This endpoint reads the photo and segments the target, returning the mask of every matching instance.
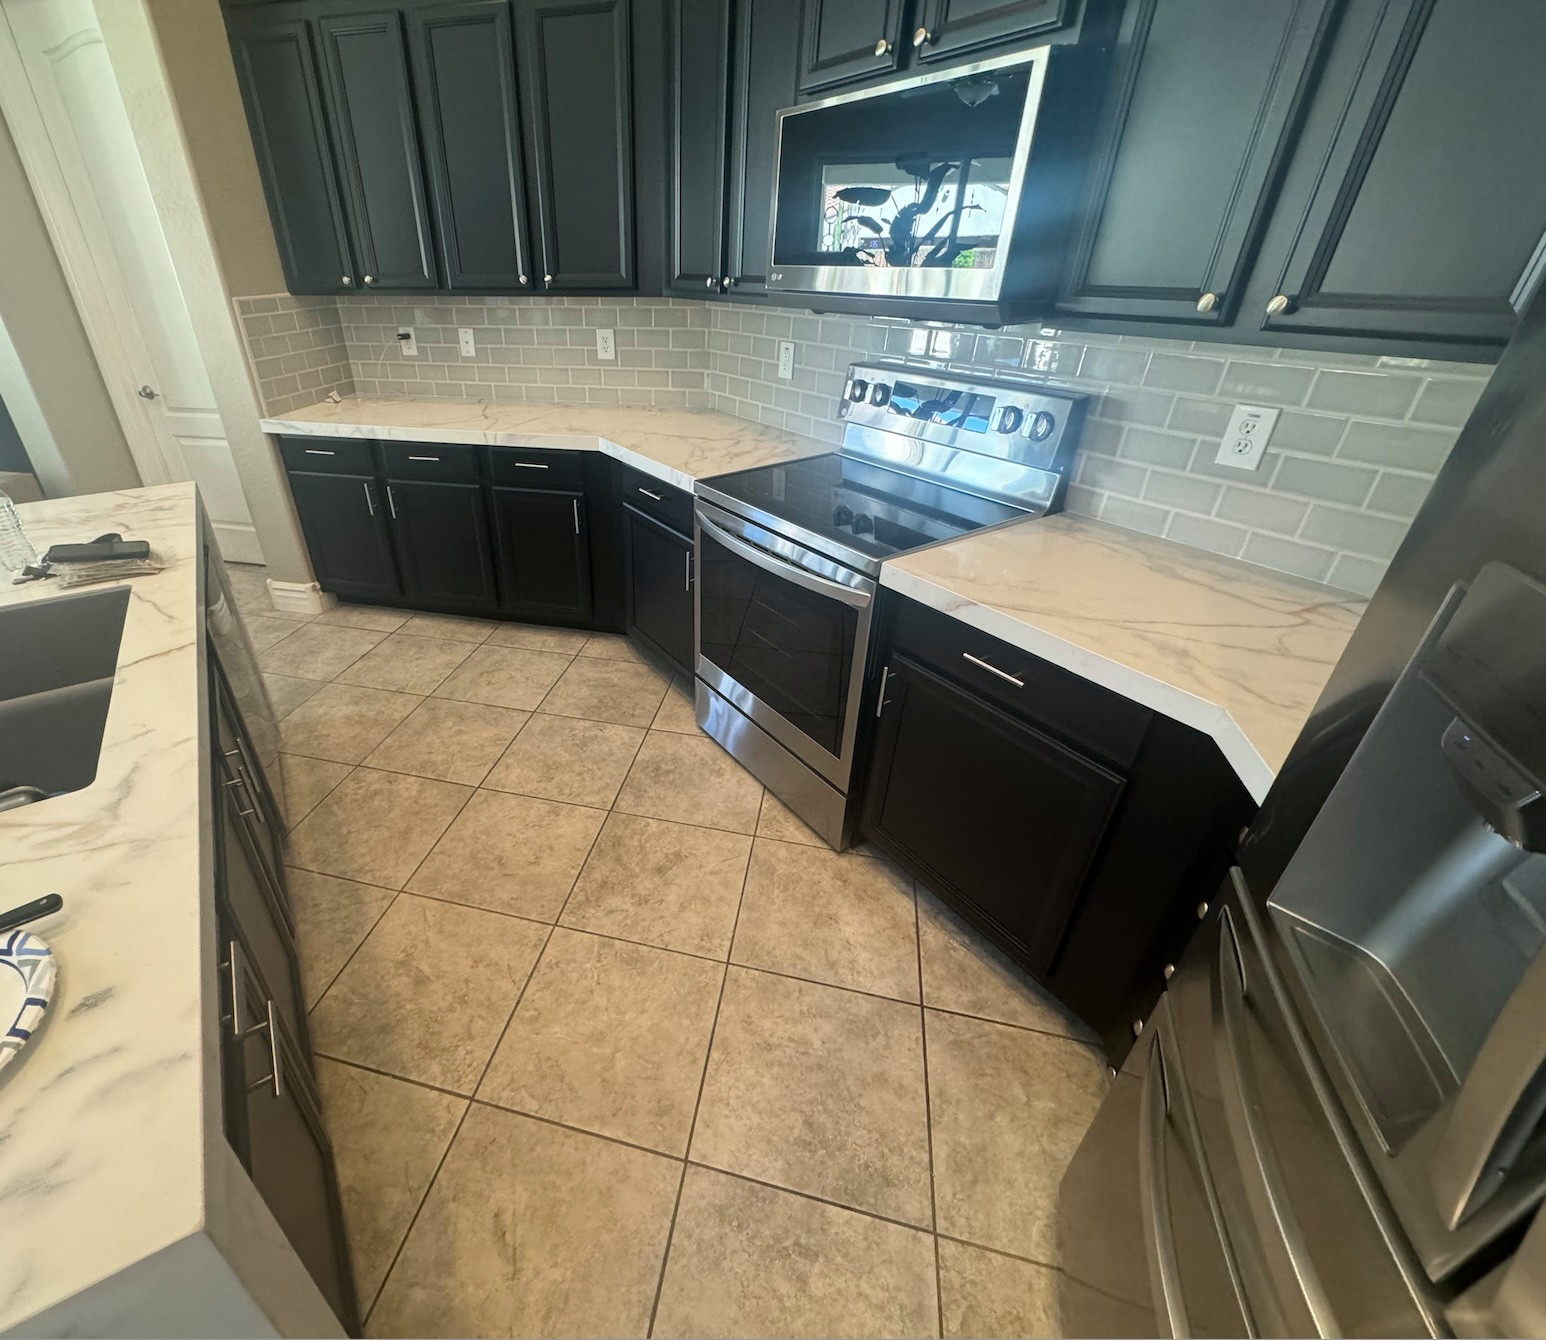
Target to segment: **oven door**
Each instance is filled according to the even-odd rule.
[[[696,505],[697,675],[836,788],[848,791],[876,582],[824,556],[700,499]]]

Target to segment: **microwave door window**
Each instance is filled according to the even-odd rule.
[[[1011,160],[1002,158],[975,162],[970,159],[937,163],[926,160],[908,166],[916,171],[904,172],[895,164],[831,164],[824,166],[818,248],[821,264],[993,269],[1004,228]]]

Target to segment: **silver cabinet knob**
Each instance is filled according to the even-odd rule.
[[[546,284],[551,285],[553,281],[553,277],[550,273],[546,273],[543,277]]]
[[[1288,311],[1291,306],[1291,300],[1287,295],[1279,294],[1271,298],[1266,305],[1266,312],[1270,315],[1282,314]]]
[[[348,275],[343,275],[341,278],[341,282],[343,286],[348,287],[352,286],[353,282],[352,277]]]
[[[710,276],[705,279],[706,288],[713,289],[716,287],[716,282],[712,276]]]
[[[912,39],[915,48],[921,48],[932,40],[932,35],[926,27],[921,26],[914,31]]]
[[[888,54],[891,50],[891,42],[887,39],[883,37],[878,39],[874,47],[874,53],[876,57],[882,57]]]
[[[375,277],[369,274],[363,276],[363,283],[367,285],[372,285],[376,283]]]
[[[722,284],[723,288],[728,291],[732,284],[732,280],[731,276],[727,275],[723,279]]]
[[[158,392],[147,384],[141,386],[137,393],[140,397],[148,401],[158,398]]]
[[[1218,295],[1212,292],[1205,292],[1198,298],[1195,309],[1201,313],[1208,313],[1214,310],[1218,303]]]
[[[518,282],[523,285],[528,284],[528,277],[525,273],[518,274]]]

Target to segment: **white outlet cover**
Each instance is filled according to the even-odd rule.
[[[1247,405],[1235,405],[1215,458],[1216,463],[1245,471],[1254,471],[1260,466],[1267,445],[1280,413],[1279,408]]]
[[[596,332],[596,355],[599,360],[608,361],[615,360],[616,356],[615,334],[613,328],[598,328]]]
[[[476,356],[476,348],[474,330],[470,328],[458,328],[459,343],[461,356],[469,358]]]
[[[790,341],[778,341],[777,377],[786,380],[793,380],[795,345]]]
[[[418,357],[418,352],[415,331],[412,326],[399,326],[397,333],[401,357]]]

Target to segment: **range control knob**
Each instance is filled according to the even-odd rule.
[[[847,387],[847,397],[854,402],[861,402],[865,400],[870,385],[865,380],[858,378],[854,378]]]
[[[844,505],[838,505],[834,510],[832,516],[833,524],[838,527],[847,527],[854,519],[854,514],[850,508]]]
[[[1044,411],[1038,411],[1030,416],[1025,428],[1025,435],[1033,441],[1043,441],[1051,436],[1056,426],[1056,420],[1050,412]]]
[[[867,514],[859,513],[853,517],[852,528],[855,535],[871,534],[874,530],[874,522],[872,517]]]
[[[878,407],[884,406],[890,401],[891,390],[888,384],[877,382],[870,387],[868,399],[871,404]]]
[[[1020,428],[1024,418],[1023,411],[1019,408],[1013,405],[1002,408],[998,413],[994,426],[997,432],[1008,434],[1013,433]]]

